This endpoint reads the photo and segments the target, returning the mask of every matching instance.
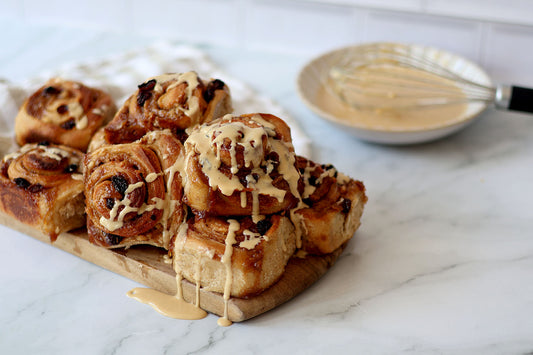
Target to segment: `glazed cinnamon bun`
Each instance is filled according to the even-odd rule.
[[[240,116],[228,115],[198,127],[191,131],[185,143],[186,154],[184,187],[186,203],[194,210],[199,211],[207,215],[228,216],[252,216],[254,222],[261,220],[262,216],[286,211],[296,206],[299,200],[298,182],[300,177],[295,165],[295,156],[289,128],[283,120],[270,114],[249,114]]]
[[[53,242],[60,233],[84,226],[85,222],[82,173],[82,167],[83,153],[73,148],[53,144],[25,144],[19,151],[5,156],[0,165],[0,209],[5,213],[26,224],[39,229],[44,233],[50,235]]]
[[[277,281],[283,273],[286,265],[295,250],[295,234],[293,225],[288,218],[278,215],[273,215],[264,219],[258,224],[254,223],[249,217],[234,219],[194,216],[175,237],[172,251],[174,267],[178,275],[185,278],[191,282],[199,285],[205,290],[221,293],[226,297],[247,297],[260,293]]]
[[[231,112],[231,100],[228,87],[220,80],[216,79],[205,83],[194,71],[180,74],[168,74],[154,77],[139,85],[137,91],[130,97],[126,101],[114,118],[105,128],[105,137],[107,142],[112,144],[132,142],[139,139],[147,133],[156,130],[169,129],[178,136],[184,136],[184,130]]]
[[[48,142],[65,145],[85,152],[94,133],[103,125],[111,119],[116,110],[114,103],[108,94],[100,90],[88,87],[78,82],[56,79],[52,79],[25,100],[15,120],[15,133],[17,144],[22,145],[29,143]]]
[[[149,244],[167,249],[171,238],[184,219],[186,211],[181,201],[183,192],[180,173],[183,162],[182,144],[168,131],[156,131],[148,134],[140,140],[133,143],[106,145],[86,155],[84,162],[85,169],[84,176],[88,233],[90,241],[95,244],[107,247],[119,247],[137,244]]]
[[[301,235],[302,249],[311,254],[327,254],[333,252],[352,237],[359,226],[364,206],[368,200],[365,192],[365,188],[362,182],[354,180],[339,172],[331,164],[319,165],[303,157],[298,156],[296,160],[296,166],[301,174],[304,187],[302,195],[303,206],[295,211],[294,223],[299,224]]]

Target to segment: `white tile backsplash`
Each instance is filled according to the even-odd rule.
[[[442,48],[464,56],[480,64],[499,80],[518,81],[525,85],[533,85],[533,69],[529,59],[533,54],[533,0],[340,0],[152,0],[148,2],[144,0],[97,0],[73,2],[69,0],[0,0],[0,18],[14,19],[31,25],[36,23],[91,28],[101,31],[126,32],[201,43],[227,45],[233,48],[274,50],[311,56],[336,47],[367,41],[396,41],[418,43]]]
[[[479,42],[481,29],[480,24],[470,21],[445,17],[440,17],[424,14],[410,14],[395,12],[378,12],[372,11],[368,15],[365,31],[365,41],[373,42],[376,41],[395,41],[409,43],[414,43],[431,46],[435,46],[461,55],[475,61],[479,61]]]
[[[441,15],[491,21],[533,25],[533,1],[529,0],[470,0],[466,1],[462,0],[427,0],[426,8],[426,12]]]
[[[423,7],[424,0],[396,0],[392,1],[388,0],[304,0],[302,1],[325,3],[341,5],[350,5],[360,7],[375,8],[379,8],[391,10],[420,11]]]
[[[240,36],[239,32],[241,19],[239,17],[239,13],[235,10],[238,6],[238,1],[232,0],[198,0],[194,1],[182,0],[169,1],[165,0],[129,0],[131,8],[131,21],[134,25],[131,30],[150,35],[157,35],[169,38],[191,41],[196,41],[226,45],[236,45]]]
[[[17,0],[2,0],[0,3],[0,18],[5,17],[5,18],[12,17],[20,18],[23,17],[23,4],[21,1]]]
[[[41,1],[25,0],[23,12],[26,21],[38,23],[52,23],[60,25],[87,27],[92,27],[117,31],[123,30],[125,24],[129,16],[128,5],[130,0],[118,0],[114,1],[104,0],[81,1],[77,2],[70,0],[51,0]]]
[[[495,24],[490,29],[487,38],[487,46],[485,50],[485,54],[486,66],[490,74],[496,82],[503,82],[510,84],[523,85],[533,87],[533,31],[533,27],[519,26],[514,26]]]
[[[308,2],[290,1],[254,1],[247,3],[245,15],[245,44],[251,48],[265,48],[277,50],[284,50],[315,53],[347,44],[352,43],[358,39],[358,35],[354,25],[354,14],[355,10],[350,7],[336,6]]]

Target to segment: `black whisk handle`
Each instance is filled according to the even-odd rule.
[[[533,113],[533,88],[527,88],[516,86],[511,86],[511,94],[508,108],[509,110],[526,112]]]

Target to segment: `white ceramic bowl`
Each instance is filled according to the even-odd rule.
[[[468,125],[486,109],[487,104],[482,102],[469,102],[463,113],[456,117],[451,117],[445,123],[431,126],[427,125],[409,128],[369,126],[357,121],[357,117],[348,120],[337,117],[316,99],[318,93],[323,84],[323,79],[328,73],[331,67],[343,56],[376,44],[371,43],[357,46],[346,47],[329,52],[314,59],[304,66],[297,77],[297,87],[299,95],[305,104],[320,117],[338,126],[345,131],[349,132],[359,139],[376,143],[389,144],[411,144],[427,142],[441,138],[458,131]],[[416,45],[409,45],[414,52],[423,53],[453,72],[484,85],[492,86],[491,80],[485,71],[473,63],[459,56],[435,48]],[[405,44],[384,43],[388,45],[394,45],[405,46]]]

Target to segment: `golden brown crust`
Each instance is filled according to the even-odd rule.
[[[182,187],[179,172],[179,160],[182,153],[182,145],[170,132],[160,131],[151,133],[138,142],[104,146],[86,155],[84,163],[85,167],[84,177],[87,215],[90,221],[88,231],[91,242],[107,247],[117,247],[138,244],[150,244],[164,248],[168,248],[171,233],[175,233],[185,214],[184,207],[181,202],[182,198]]]
[[[185,143],[186,154],[185,179],[185,201],[192,208],[208,215],[235,216],[253,215],[256,207],[257,213],[267,215],[289,210],[297,205],[299,192],[297,191],[298,173],[294,167],[294,154],[289,127],[278,117],[267,114],[249,114],[240,116],[225,116],[195,129]]]
[[[282,274],[288,261],[295,250],[296,239],[293,226],[288,218],[277,215],[273,215],[262,223],[268,227],[262,230],[252,223],[249,218],[238,219],[239,227],[235,234],[236,242],[233,246],[231,261],[232,276],[231,283],[231,297],[249,297],[260,293],[277,281]],[[199,281],[202,288],[206,290],[223,293],[226,281],[226,269],[222,260],[226,247],[225,243],[228,232],[229,223],[225,218],[213,217],[200,218],[198,216],[189,221],[186,232],[178,235],[174,242],[173,257],[175,264],[185,278],[192,282]]]
[[[221,81],[217,79],[204,83],[194,71],[181,74],[167,74],[150,79],[138,86],[138,90],[131,96],[127,100],[111,122],[105,128],[106,141],[112,144],[132,142],[140,138],[150,131],[168,129],[179,136],[186,129],[209,121],[221,115],[231,112],[231,100],[228,87]]]
[[[204,114],[203,122],[206,123],[230,113],[233,112],[232,102],[230,93],[229,88],[221,81],[217,79],[210,81],[207,85],[208,89],[211,84],[212,98],[208,102],[207,108]],[[211,97],[211,94],[204,94],[209,98]]]
[[[302,249],[313,254],[326,254],[331,253],[351,238],[359,226],[364,206],[367,200],[363,183],[347,177],[341,174],[331,165],[319,165],[303,157],[298,157],[297,166],[302,176],[304,186],[303,201],[307,205],[294,213],[300,218],[294,223],[300,223],[302,236]]]
[[[109,145],[110,144],[106,141],[105,134],[105,127],[101,127],[101,128],[97,130],[95,134],[93,136],[88,146],[87,150],[87,154],[92,152],[97,149],[105,145]]]
[[[77,82],[52,79],[25,100],[15,120],[15,130],[16,140],[19,145],[23,145],[27,143],[49,142],[64,145],[85,151],[93,135],[99,128],[110,120],[115,112],[116,108],[110,96],[106,93],[100,90],[88,87]]]
[[[18,151],[6,156],[1,163],[0,176],[0,209],[7,214],[24,223],[39,229],[50,236],[53,242],[59,233],[82,227],[85,223],[83,192],[83,185],[81,171],[83,155],[80,151],[64,146],[51,144],[47,145],[27,144]]]

